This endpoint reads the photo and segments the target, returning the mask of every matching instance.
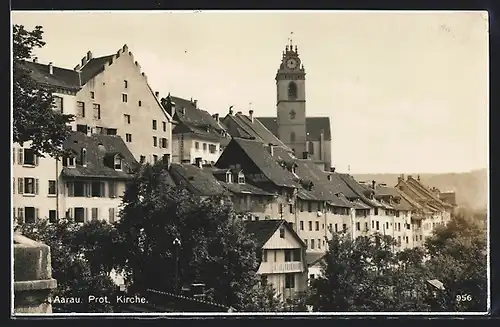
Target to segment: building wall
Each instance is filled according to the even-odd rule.
[[[307,252],[324,252],[326,248],[327,224],[325,210],[318,207],[319,202],[298,200],[298,208],[297,212],[298,220],[297,233],[306,244],[307,246]],[[308,202],[310,206],[311,211],[309,212]],[[314,245],[312,242],[314,239]]]
[[[331,141],[327,140],[323,140],[323,148],[320,141],[308,141],[308,145],[307,150],[309,155],[312,160],[325,162],[324,167],[320,167],[326,171],[328,171],[332,165],[331,161]],[[313,148],[313,153],[310,152],[311,147]],[[297,153],[297,157],[301,155],[300,153]]]
[[[173,135],[172,154],[172,161],[179,164],[183,160],[188,160],[192,163],[194,163],[196,158],[201,157],[204,163],[216,163],[221,154],[220,147],[220,142],[208,141],[204,139],[195,137],[194,135],[186,135],[182,136],[179,134],[175,134],[177,135]],[[215,152],[211,153],[210,150],[210,145],[215,145]],[[181,143],[183,143],[183,154],[181,154]],[[204,149],[204,143],[206,147],[204,151]]]
[[[124,46],[115,57],[111,65],[106,66],[104,71],[90,80],[86,84],[77,94],[77,101],[85,102],[85,117],[77,117],[77,124],[83,124],[95,127],[117,128],[117,133],[125,142],[138,162],[143,155],[148,162],[153,162],[153,155],[157,155],[159,159],[165,154],[170,154],[172,147],[172,126],[157,99],[148,86],[146,76],[142,75],[140,65],[135,63],[133,55]],[[100,104],[100,119],[94,119],[93,104]],[[160,141],[163,137],[167,139],[167,148],[160,148]],[[127,94],[127,102],[123,102],[122,95]],[[153,143],[153,137],[157,137],[157,147]],[[130,125],[128,122],[124,115],[130,115]],[[156,130],[153,129],[153,120],[156,120]],[[131,134],[131,141],[128,140],[126,134]],[[162,129],[165,122],[165,130]],[[91,91],[94,95],[93,99]]]

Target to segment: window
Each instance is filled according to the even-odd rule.
[[[375,208],[374,211],[374,215],[378,215],[378,208]]]
[[[289,213],[293,213],[293,204],[289,204],[288,207],[289,205]]]
[[[132,141],[132,135],[127,133],[126,136],[126,142],[131,143]]]
[[[375,223],[372,219],[372,229],[376,228],[375,227]]]
[[[114,158],[114,169],[117,170],[122,170],[122,158],[120,156],[116,155]]]
[[[368,222],[365,222],[365,231],[368,231]]]
[[[263,285],[263,286],[267,284],[267,275],[261,275],[260,280],[261,278],[261,285]]]
[[[291,100],[296,100],[297,98],[297,84],[296,86],[295,82],[290,82],[288,86],[288,99]]]
[[[315,245],[315,240],[313,239],[311,239],[311,249],[314,249]]]
[[[91,183],[91,196],[94,197],[104,197],[104,184],[103,182],[95,181]]]
[[[232,174],[229,172],[227,172],[226,175],[226,183],[230,183],[228,184],[232,183]]]
[[[100,127],[96,126],[95,131],[96,134],[103,134],[103,127]]]
[[[87,133],[89,128],[88,127],[87,125],[79,124],[76,125],[76,130],[79,132],[81,132],[85,134]]]
[[[54,107],[57,112],[62,113],[63,113],[63,101],[62,97],[55,96],[53,97],[54,103]]]
[[[319,231],[319,223],[317,220],[315,223],[315,230],[318,231]]]
[[[146,156],[142,155],[141,154],[139,162],[141,163],[141,164],[145,162],[145,157]]]
[[[295,132],[291,132],[290,135],[290,142],[295,142],[296,138]]]
[[[310,280],[314,280],[315,278],[315,274],[310,274],[309,277]]]
[[[27,177],[25,178],[18,178],[18,193],[21,194],[35,195],[38,194],[39,182],[39,180],[31,177]]]
[[[401,236],[398,236],[398,244],[400,247],[401,243]]]
[[[307,202],[308,212],[312,212],[312,203],[311,202]]]
[[[122,102],[126,103],[128,101],[128,97],[127,94],[122,94]]]
[[[165,138],[161,138],[161,148],[168,148],[168,146],[167,139]]]
[[[109,181],[108,184],[108,194],[110,198],[115,198],[116,196],[116,183],[113,181]]]
[[[314,143],[311,141],[309,141],[308,146],[308,154],[313,155],[314,153]]]
[[[165,133],[166,129],[166,125],[167,127],[166,122],[162,122],[162,128]]]
[[[113,223],[115,220],[115,208],[109,208],[109,215],[108,219],[110,223]]]
[[[85,209],[81,207],[75,207],[74,210],[74,221],[78,223],[84,223],[85,221]]]
[[[203,143],[203,151],[206,151],[207,149],[207,144],[205,143]]]
[[[91,99],[95,99],[95,94],[92,90],[90,93],[90,95]]]
[[[77,101],[77,116],[83,118],[85,117],[85,103],[80,101]]]
[[[49,222],[52,223],[56,223],[57,221],[57,219],[56,210],[49,210]]]
[[[335,232],[338,232],[338,225],[336,222],[334,226],[335,228]]]
[[[344,233],[347,231],[347,225],[345,224],[343,224],[342,228]]]
[[[99,219],[98,216],[99,211],[98,208],[92,208],[91,211],[92,216],[92,220],[97,220]]]
[[[274,250],[274,262],[277,262],[277,250]]]
[[[156,120],[152,120],[152,129],[155,130],[157,129],[157,121]]]
[[[332,223],[329,223],[329,229],[330,233],[332,230],[333,232]]]
[[[215,144],[209,144],[209,151],[212,155],[213,154],[217,152],[217,148]]]
[[[138,102],[138,106],[141,107],[142,106],[142,102],[139,100]]]
[[[295,274],[291,273],[292,274],[286,274],[285,277],[285,288],[288,289],[294,289],[295,287]]]
[[[86,166],[87,162],[87,152],[85,148],[81,149],[81,162],[82,166]]]
[[[312,231],[312,221],[309,221],[308,223],[309,231]]]
[[[38,218],[38,209],[37,209],[34,207],[24,207],[24,223],[35,223],[37,218]]]
[[[199,142],[195,142],[195,149],[199,149]]]
[[[280,238],[283,238],[284,240],[285,236],[285,229],[284,227],[280,227],[279,234],[280,232]]]
[[[379,230],[379,221],[376,221],[376,230]]]
[[[21,149],[19,150],[23,152],[23,159],[22,161],[24,165],[33,165],[33,166],[37,164],[37,159],[35,154],[34,153],[33,149]]]
[[[409,242],[409,238],[410,237],[406,236],[406,244],[410,243]]]
[[[75,181],[73,182],[68,182],[67,184],[68,192],[68,196],[71,197],[83,197],[87,196],[87,184],[84,182],[79,181]]]
[[[308,239],[304,239],[304,242],[306,246],[306,250],[308,247]]]
[[[304,230],[304,225],[303,221],[300,221],[300,230]]]
[[[321,241],[322,240],[318,239],[318,249],[321,249]]]
[[[157,155],[153,155],[153,163],[157,163],[158,160],[158,156]]]
[[[157,137],[155,136],[153,136],[153,146],[156,147],[157,147]]]
[[[94,115],[94,119],[101,119],[101,115],[100,104],[98,104],[94,103],[93,105]]]
[[[293,261],[292,256],[292,250],[290,249],[285,249],[284,252],[285,258],[285,262],[289,262]]]
[[[128,88],[128,81],[126,80],[124,80],[124,88]]]
[[[56,186],[56,181],[54,180],[49,180],[48,189],[48,195],[56,195],[57,191]]]
[[[400,211],[396,211],[395,214],[396,217],[399,217],[400,215]]]
[[[128,114],[124,114],[124,119],[126,124],[130,124],[131,122],[131,116]]]
[[[359,231],[360,231],[360,222],[357,222],[356,225],[356,230]]]
[[[241,184],[245,184],[245,176],[241,173],[239,173],[238,178],[238,183]]]

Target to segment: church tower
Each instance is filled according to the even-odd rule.
[[[290,45],[287,45],[282,55],[281,63],[275,78],[277,87],[277,135],[280,140],[294,151],[296,157],[301,158],[306,149],[306,121],[305,78],[305,71],[298,54],[297,46],[294,47],[290,40]]]

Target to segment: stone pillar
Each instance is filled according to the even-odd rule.
[[[15,232],[14,237],[14,313],[52,313],[52,308],[50,302],[50,296],[51,292],[57,285],[57,281],[51,277],[51,259],[49,246],[32,240]]]

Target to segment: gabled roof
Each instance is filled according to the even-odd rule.
[[[341,177],[341,174],[334,172],[333,173],[329,172],[324,174],[330,178],[329,182],[332,186],[336,193],[342,193],[346,198],[351,199],[359,198],[359,195],[351,189]]]
[[[388,196],[396,197],[400,197],[400,195],[396,188],[392,187],[383,186],[379,185],[376,185],[375,190],[375,196],[378,197],[390,197]]]
[[[233,115],[229,114],[223,119],[223,123],[227,128],[228,133],[233,137],[237,137],[249,139],[254,139],[266,144],[273,144],[273,145],[285,148],[287,151],[291,152],[292,150],[287,147],[277,136],[270,131],[258,120],[254,118],[253,121],[247,116],[241,113],[237,113]]]
[[[72,70],[53,66],[53,72],[51,75],[49,69],[49,65],[42,64],[28,61],[22,62],[22,67],[29,70],[31,78],[36,82],[40,84],[71,91],[78,91],[80,88],[80,81],[79,72]]]
[[[351,190],[356,194],[356,198],[360,199],[362,201],[370,206],[375,207],[382,207],[382,205],[376,201],[370,199],[366,196],[367,192],[372,192],[374,191],[358,183],[351,175],[347,174],[339,174],[340,179],[344,181]]]
[[[180,123],[172,131],[173,134],[186,133],[186,126],[188,131],[194,134],[218,140],[227,138],[223,136],[224,130],[222,127],[207,111],[197,108],[194,102],[179,97],[171,96],[169,100],[175,104],[174,120]],[[169,98],[167,97],[167,103]]]
[[[285,220],[259,220],[257,221],[245,221],[245,227],[248,233],[252,235],[255,241],[258,248],[262,248],[267,242],[281,226],[284,226],[296,239],[305,249],[306,245],[303,241]]]
[[[322,253],[311,252],[307,253],[306,254],[306,262],[308,267],[309,267],[313,266],[321,261],[326,255],[326,253]]]
[[[411,185],[418,191],[429,199],[434,201],[438,206],[445,207],[452,207],[451,205],[444,202],[440,199],[438,195],[436,195],[420,182],[412,177],[408,176],[408,178],[406,182]]]
[[[62,173],[63,177],[92,177],[118,179],[126,179],[131,178],[132,171],[138,164],[130,151],[120,136],[96,134],[88,136],[80,132],[72,132],[63,144],[64,149],[70,150],[76,154],[76,168],[64,167]],[[112,164],[107,163],[106,159],[110,154],[114,155],[119,154],[122,158],[122,170],[115,170]],[[86,167],[82,166],[82,156],[81,158],[82,149],[86,149]]]
[[[213,196],[229,194],[226,189],[219,180],[218,180],[211,174],[206,172],[202,169],[192,164],[187,163],[185,164],[172,163],[170,167],[170,173],[176,185],[185,188],[192,193],[202,196]]]
[[[249,158],[269,180],[278,186],[287,187],[297,187],[298,185],[293,175],[287,170],[282,168],[271,155],[264,145],[259,141],[238,138],[234,138],[229,144],[233,143],[241,148]]]
[[[306,125],[307,141],[319,141],[321,137],[321,130],[324,134],[324,141],[331,140],[330,117],[306,117]],[[273,117],[258,117],[257,119],[270,131],[277,137],[278,134],[277,118]]]

